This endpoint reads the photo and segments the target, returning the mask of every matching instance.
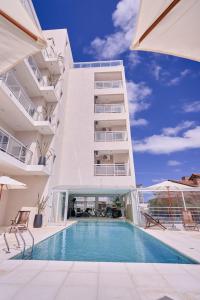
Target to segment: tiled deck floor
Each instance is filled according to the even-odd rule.
[[[159,300],[163,299],[184,300],[200,300],[200,265],[194,265],[145,264],[119,263],[97,263],[75,262],[37,261],[5,261],[0,263],[0,300],[33,300],[37,299],[42,300],[113,300]]]

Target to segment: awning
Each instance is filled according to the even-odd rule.
[[[200,2],[199,0],[155,0],[151,1],[147,0],[141,0],[140,7],[136,29],[135,36],[131,46],[131,50],[140,50],[149,51],[167,54],[191,59],[196,61],[200,61]]]
[[[26,57],[35,53],[39,51],[47,45],[45,40],[42,35],[42,31],[36,26],[26,10],[21,3],[20,0],[0,0],[0,74],[6,71],[11,68],[20,61]]]

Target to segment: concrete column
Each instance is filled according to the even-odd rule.
[[[65,207],[64,222],[68,221],[67,220],[68,207],[69,199],[69,193],[67,189],[65,192]]]
[[[139,225],[139,218],[138,203],[139,205],[138,200],[138,191],[136,190],[137,191],[133,191],[129,193],[131,198],[132,210],[133,222],[135,225]]]

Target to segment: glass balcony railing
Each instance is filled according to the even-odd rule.
[[[97,176],[128,176],[129,174],[128,164],[95,164],[94,167],[94,175]]]
[[[127,131],[96,131],[95,134],[95,141],[98,142],[112,142],[123,141],[127,141]]]
[[[39,114],[36,107],[31,100],[21,85],[12,71],[10,71],[0,76],[0,80],[2,81],[12,94],[15,98],[23,107],[27,112],[34,120],[38,120],[39,116]]]
[[[27,60],[36,78],[38,82],[41,86],[45,86],[45,82],[39,69],[36,62],[32,56],[29,56]]]
[[[124,111],[124,105],[122,104],[95,104],[95,113],[123,113]]]
[[[123,65],[123,61],[121,60],[115,60],[113,61],[105,61],[89,62],[80,62],[74,63],[74,68],[89,68],[106,67],[111,67],[116,66]]]
[[[12,136],[6,132],[4,130],[0,129],[0,151],[2,151],[6,153],[20,161],[27,164],[30,164],[32,159],[33,154],[32,151],[31,151],[19,141]]]
[[[104,89],[117,88],[121,88],[123,87],[123,83],[122,80],[117,80],[113,81],[95,81],[95,85],[94,83],[95,89]]]

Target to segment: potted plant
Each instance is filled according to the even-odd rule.
[[[44,196],[40,199],[39,193],[38,195],[38,199],[36,205],[37,205],[38,213],[35,215],[34,220],[33,227],[36,228],[41,228],[42,226],[43,220],[43,216],[42,212],[43,212],[46,206],[48,199],[48,195],[45,199]]]
[[[55,108],[53,104],[51,105],[47,105],[43,106],[43,111],[44,119],[45,121],[49,121],[51,124],[52,120],[52,117],[54,117],[53,114],[54,108]]]
[[[49,146],[49,142],[45,141],[41,142],[41,144],[38,140],[37,143],[40,154],[38,162],[38,165],[42,165],[46,166],[47,158],[47,153]]]

